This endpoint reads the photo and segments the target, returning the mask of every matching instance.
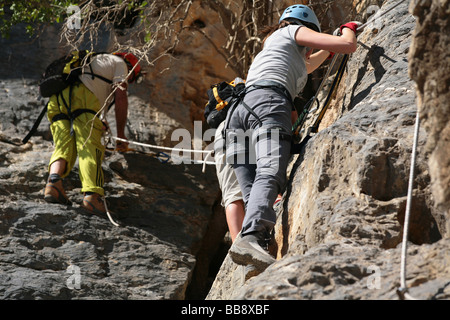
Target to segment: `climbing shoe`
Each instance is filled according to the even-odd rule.
[[[102,216],[106,214],[106,210],[105,205],[103,199],[99,194],[87,192],[84,195],[83,201],[81,206],[90,212],[98,215],[102,215]]]
[[[255,233],[250,233],[243,236],[240,233],[239,235],[231,247],[229,251],[230,255],[232,259],[236,264],[243,265],[251,265],[255,266],[258,271],[263,271],[270,265],[276,261],[268,252],[266,248],[268,241],[265,236],[265,232],[253,232]]]
[[[62,181],[59,175],[55,174],[51,174],[49,179],[45,187],[44,194],[44,200],[49,203],[57,203],[67,205],[72,205],[71,201],[70,201],[65,193],[63,188]]]

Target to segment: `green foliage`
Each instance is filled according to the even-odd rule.
[[[13,25],[16,25],[21,23],[25,24],[25,29],[30,36],[34,34],[36,26],[43,23],[53,23],[61,21],[66,14],[66,8],[71,4],[70,0],[61,1],[61,0],[8,0],[0,2],[0,34],[4,37],[9,37],[10,31]]]
[[[19,24],[24,24],[27,33],[31,36],[35,33],[38,26],[44,24],[50,24],[63,22],[68,16],[67,8],[72,5],[77,6],[76,0],[0,0],[0,35],[4,37],[9,37],[12,26]],[[125,4],[125,8],[129,12],[137,12],[142,17],[144,8],[148,3],[147,1],[137,0],[100,0],[94,2],[95,6],[91,6],[89,10],[96,10],[101,16],[110,14],[112,6],[117,5]],[[115,16],[116,21],[109,21],[115,24],[122,20],[123,16]],[[81,1],[80,7],[87,1]],[[93,12],[88,11],[87,15]]]

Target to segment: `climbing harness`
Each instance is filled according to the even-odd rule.
[[[91,113],[97,116],[97,112],[90,109],[79,109],[72,112],[71,108],[72,96],[72,89],[75,84],[80,82],[79,76],[84,75],[90,75],[92,79],[98,78],[109,84],[113,84],[112,80],[94,73],[90,60],[95,56],[106,52],[102,52],[94,53],[87,50],[73,51],[68,55],[61,57],[50,64],[46,69],[39,83],[39,91],[41,96],[47,98],[57,95],[58,105],[60,96],[67,110],[68,114],[61,113],[53,117],[52,122],[60,120],[70,120],[72,129],[74,119],[83,113]],[[26,144],[29,140],[36,132],[40,124],[48,109],[49,102],[48,102],[41,111],[32,127],[27,135],[22,139],[22,143]],[[70,86],[69,103],[63,98],[62,91]],[[83,66],[89,66],[90,72],[83,72]],[[115,103],[113,101],[107,110]],[[74,132],[71,130],[71,134]]]
[[[217,128],[226,118],[229,109],[235,99],[239,97],[245,88],[245,82],[242,78],[236,77],[233,81],[229,82],[223,81],[219,83],[213,84],[207,91],[208,101],[205,106],[204,115],[206,121],[211,128]]]
[[[407,249],[408,236],[409,230],[410,212],[411,208],[413,187],[415,166],[420,123],[419,110],[417,110],[416,115],[416,121],[413,142],[413,147],[411,157],[411,163],[409,180],[408,189],[407,202],[405,212],[403,231],[401,262],[400,279],[400,286],[397,290],[397,293],[400,299],[405,300],[417,300],[408,293],[408,289],[406,283],[406,271]]]

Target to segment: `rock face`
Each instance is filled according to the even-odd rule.
[[[245,268],[236,265],[227,256],[207,299],[398,299],[396,292],[400,285],[401,246],[416,112],[416,101],[414,83],[408,76],[408,55],[416,19],[408,12],[408,4],[404,3],[382,18],[382,29],[366,28],[358,38],[360,47],[350,58],[346,77],[334,103],[334,108],[340,111],[329,114],[343,114],[312,138],[299,156],[293,158],[289,184],[280,205],[272,250],[277,255],[277,261],[262,273],[245,281]],[[427,131],[420,130],[409,231],[409,243],[407,254],[407,285],[412,296],[421,299],[448,299],[450,295],[448,287],[450,257],[448,253],[450,239],[446,238],[445,213],[434,206],[427,160],[429,155],[425,146],[428,139]],[[446,49],[443,49],[441,59],[437,56],[434,61],[445,61]],[[448,104],[439,104],[448,111]],[[434,79],[432,72],[425,74]],[[393,4],[386,4],[383,10]],[[441,136],[439,140],[449,140]]]
[[[51,142],[35,136],[28,144],[21,146],[12,145],[19,139],[2,140],[0,156],[2,164],[0,179],[1,188],[0,195],[0,298],[5,299],[184,299],[196,267],[196,256],[199,252],[210,220],[213,216],[212,208],[218,191],[213,169],[209,166],[204,174],[200,166],[164,164],[151,154],[132,153],[122,154],[108,154],[103,165],[108,205],[120,227],[115,227],[104,217],[98,217],[85,212],[79,205],[82,200],[77,166],[64,182],[67,193],[74,203],[72,207],[44,203],[43,198],[43,188],[48,174],[46,169],[52,150]],[[3,111],[11,116],[20,114],[20,110],[35,107],[22,105],[19,99],[2,98]],[[24,90],[13,87],[16,81],[10,81],[2,88],[14,96]]]
[[[450,22],[448,18],[450,7],[449,1],[411,1],[410,10],[417,18],[417,25],[413,37],[412,49],[409,56],[410,66],[410,74],[417,84],[418,104],[423,125],[428,134],[427,149],[430,154],[428,162],[431,179],[431,186],[436,205],[441,211],[446,213],[447,229],[447,238],[450,234],[450,181],[450,110],[448,102],[450,93],[449,88],[450,77],[447,71],[449,67],[448,56],[448,51],[450,28]]]
[[[292,157],[289,184],[277,208],[278,218],[272,252],[278,260],[263,273],[249,278],[245,268],[233,264],[226,253],[229,244],[224,238],[226,227],[214,167],[208,165],[204,174],[199,165],[175,165],[161,162],[154,150],[139,147],[137,152],[122,154],[108,153],[103,164],[108,204],[120,226],[115,228],[107,219],[87,214],[79,205],[82,199],[77,166],[63,183],[74,206],[47,205],[42,199],[49,158],[53,149],[47,119],[43,120],[36,135],[25,146],[20,143],[46,102],[38,97],[37,83],[42,67],[65,52],[51,26],[46,35],[32,42],[17,30],[10,40],[0,39],[0,53],[7,58],[0,61],[0,299],[187,299],[344,299],[399,299],[396,291],[400,285],[401,249],[416,112],[419,107],[422,125],[420,130],[407,254],[407,285],[412,296],[421,299],[449,299],[450,258],[448,125],[449,121],[447,60],[448,36],[448,1],[411,1],[410,10],[405,2],[382,18],[380,28],[368,27],[359,37],[359,49],[351,57],[339,90],[318,134],[311,139],[302,153]],[[171,135],[176,128],[192,128],[192,120],[200,120],[205,90],[211,83],[235,77],[220,56],[214,55],[204,39],[183,35],[183,45],[174,53],[176,59],[161,59],[149,73],[144,84],[130,87],[129,121],[126,133],[131,140],[166,146],[174,146]],[[219,43],[224,37],[219,25],[197,0],[188,18]],[[326,24],[330,30],[338,26],[335,21],[349,16],[349,1],[335,1],[331,12],[317,7],[329,20]],[[100,40],[98,50],[107,50],[109,37]],[[375,1],[353,1],[354,6],[366,5]],[[395,2],[387,1],[382,11]]]
[[[66,191],[74,204],[72,208],[43,202],[43,189],[48,175],[47,166],[53,149],[48,120],[44,118],[36,135],[24,146],[20,142],[31,127],[46,102],[38,97],[38,80],[43,65],[64,52],[55,51],[56,44],[48,40],[53,31],[50,29],[42,42],[24,45],[29,39],[16,28],[10,40],[0,39],[2,55],[10,58],[1,61],[0,98],[1,109],[0,138],[0,299],[186,299],[190,286],[203,287],[211,280],[197,276],[199,266],[208,273],[208,264],[201,265],[197,256],[202,249],[202,254],[216,253],[226,231],[222,212],[214,214],[213,208],[219,191],[213,166],[208,166],[204,174],[200,165],[175,165],[163,162],[167,157],[156,158],[156,150],[135,147],[142,152],[120,154],[107,153],[103,165],[108,205],[120,227],[113,226],[108,219],[91,215],[78,206],[82,200],[77,164],[64,183]],[[144,86],[131,88],[129,118],[127,134],[131,140],[160,145],[177,123],[173,118],[142,99],[141,93],[146,91]],[[209,232],[223,237],[205,247],[203,240]],[[208,223],[214,218],[215,223],[211,230]],[[210,259],[200,260],[209,264]]]

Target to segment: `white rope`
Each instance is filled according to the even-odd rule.
[[[203,164],[202,170],[203,174],[205,172],[206,164],[215,165],[215,162],[211,161],[207,161],[208,157],[212,157],[211,156],[214,150],[195,150],[175,148],[164,147],[153,145],[136,142],[125,139],[120,138],[111,136],[111,138],[115,140],[124,142],[145,147],[150,148],[161,150],[179,151],[188,152],[207,153],[204,161],[199,160],[195,160],[189,159],[192,163],[197,164]],[[103,199],[106,212],[108,218],[113,225],[119,227],[119,224],[115,222],[110,213],[107,206],[106,199],[106,195]],[[177,157],[177,159],[186,160],[185,158]]]
[[[411,207],[413,187],[414,177],[414,173],[418,140],[420,124],[419,111],[417,109],[413,146],[411,158],[411,163],[409,180],[408,191],[403,230],[402,250],[401,257],[401,264],[400,279],[401,285],[398,290],[399,294],[409,300],[418,300],[407,293],[408,290],[406,284],[406,275],[407,245],[409,228],[409,224]]]
[[[125,142],[131,144],[137,145],[153,149],[162,150],[176,151],[200,153],[205,153],[206,155],[205,160],[194,160],[181,157],[174,157],[172,154],[171,157],[174,158],[179,159],[183,161],[190,161],[191,163],[198,164],[203,164],[203,169],[202,171],[204,174],[205,170],[205,166],[206,164],[211,165],[215,165],[215,162],[211,161],[207,161],[208,157],[213,153],[213,150],[184,149],[180,148],[175,148],[165,147],[137,142],[131,141],[129,140],[116,137],[110,137],[113,139],[119,141]]]
[[[209,156],[210,158],[212,154],[214,151],[215,150],[211,150],[211,152],[210,150],[208,154],[207,152],[207,154],[204,161],[203,162],[202,173],[205,173],[206,165],[208,163],[207,160]],[[213,162],[211,163],[215,165],[215,162]]]
[[[119,227],[119,224],[115,222],[111,216],[107,207],[106,198],[106,196],[104,196],[103,199],[104,204],[107,216],[108,216],[108,218],[113,225]]]
[[[136,142],[131,141],[124,139],[116,137],[113,137],[111,138],[119,141],[126,142],[130,144],[133,144],[142,146],[155,149],[173,151],[193,152],[201,153],[205,153],[207,154],[211,152],[207,150],[200,150],[186,149],[176,148],[164,147],[153,145]]]

